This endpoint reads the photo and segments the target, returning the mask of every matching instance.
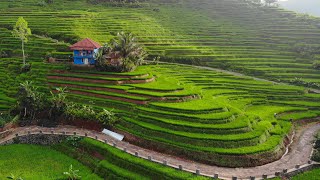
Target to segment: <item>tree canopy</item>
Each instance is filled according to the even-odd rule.
[[[21,40],[22,44],[23,59],[23,63],[24,65],[26,64],[24,50],[24,43],[26,43],[28,42],[28,38],[31,34],[32,36],[31,30],[28,26],[28,22],[22,17],[19,17],[14,27],[13,28],[13,33],[12,31],[13,36],[19,38]]]
[[[111,40],[109,44],[106,43],[101,49],[96,53],[97,65],[100,70],[111,70],[115,71],[124,72],[133,71],[137,66],[141,65],[144,60],[147,56],[147,54],[142,45],[138,43],[137,39],[135,37],[132,33],[119,32],[115,38]]]

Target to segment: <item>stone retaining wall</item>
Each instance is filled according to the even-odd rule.
[[[27,144],[44,145],[48,145],[61,143],[62,141],[66,139],[67,136],[65,135],[47,134],[29,134],[31,135],[18,136],[4,143],[7,144]]]

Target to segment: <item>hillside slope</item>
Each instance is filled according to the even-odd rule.
[[[297,77],[308,82],[319,83],[320,71],[312,68],[313,59],[300,56],[293,51],[306,47],[315,49],[316,59],[319,58],[320,22],[319,18],[313,18],[295,14],[281,9],[270,7],[262,7],[251,4],[243,0],[207,0],[195,1],[191,0],[179,1],[149,1],[142,3],[140,8],[134,8],[129,6],[119,7],[114,7],[107,3],[93,5],[84,0],[68,1],[56,0],[52,5],[40,6],[38,0],[14,1],[0,1],[1,12],[0,19],[0,27],[11,28],[18,16],[24,16],[28,21],[34,33],[40,35],[44,35],[71,43],[82,38],[89,37],[101,43],[108,42],[118,31],[130,31],[137,35],[146,46],[151,55],[156,55],[188,58],[193,57],[200,58],[201,63],[208,66],[230,69],[274,80],[290,81]],[[178,62],[187,63],[191,60],[183,60]]]
[[[84,0],[55,1],[52,5],[40,6],[36,0],[0,1],[0,50],[8,55],[0,59],[0,111],[6,110],[16,102],[14,98],[20,83],[28,79],[34,81],[41,90],[45,91],[55,87],[68,87],[70,101],[80,104],[90,104],[97,108],[113,109],[124,118],[116,126],[116,130],[126,134],[126,140],[149,148],[203,162],[225,166],[252,166],[266,163],[280,158],[284,150],[287,136],[291,131],[292,124],[289,119],[294,120],[319,116],[319,94],[310,93],[301,87],[282,85],[257,81],[249,77],[241,77],[190,67],[169,64],[142,66],[136,72],[119,74],[105,72],[66,70],[65,65],[44,63],[44,56],[50,55],[59,59],[67,59],[71,53],[68,49],[68,45],[84,37],[89,37],[102,43],[108,41],[119,31],[130,31],[137,35],[151,55],[179,58],[181,63],[189,63],[196,60],[189,57],[199,58],[200,63],[207,66],[229,68],[266,78],[288,80],[298,76],[314,82],[319,82],[320,72],[312,69],[312,59],[298,57],[291,49],[294,44],[303,42],[311,46],[318,47],[320,31],[316,26],[317,19],[302,19],[294,14],[275,8],[255,7],[242,1],[231,0],[173,1],[163,0],[154,2],[142,3],[140,9],[129,6],[115,7],[108,4],[91,5]],[[34,33],[26,47],[28,61],[32,63],[32,70],[24,74],[20,74],[21,57],[20,42],[12,37],[10,30],[19,16],[24,16]]]

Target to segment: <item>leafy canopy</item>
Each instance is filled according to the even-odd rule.
[[[22,17],[19,17],[18,20],[15,25],[13,29],[13,36],[19,38],[22,42],[26,43],[28,42],[28,38],[31,34],[32,36],[31,30],[28,26],[28,22]]]

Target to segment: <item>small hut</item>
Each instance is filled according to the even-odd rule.
[[[71,46],[70,47],[71,51],[72,49],[74,53],[73,54],[74,64],[77,65],[94,65],[96,62],[94,55],[98,50],[101,46],[100,44],[88,38],[84,39],[83,40],[76,43]]]

